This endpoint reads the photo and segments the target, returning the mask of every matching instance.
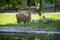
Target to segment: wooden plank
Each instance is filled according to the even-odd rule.
[[[52,28],[42,29],[44,28],[30,28],[26,27],[28,28],[16,27],[0,27],[0,36],[1,34],[6,35],[30,35],[34,34],[32,35],[44,34],[50,33],[53,34],[60,34],[60,29]]]

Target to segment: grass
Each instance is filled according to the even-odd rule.
[[[40,16],[37,14],[32,14],[31,19],[31,20],[36,19],[34,20],[38,19],[37,20],[43,19],[42,18],[43,15],[48,18],[52,18],[53,22],[52,20],[52,23],[46,24],[40,24],[34,23],[30,23],[30,27],[34,26],[40,28],[40,27],[44,28],[49,27],[60,27],[60,14],[42,14],[42,16]],[[16,14],[10,14],[0,13],[0,26],[12,26],[17,27],[17,25]],[[21,26],[24,26],[23,22],[22,24],[21,22]]]

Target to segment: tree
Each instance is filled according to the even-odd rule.
[[[6,0],[0,0],[0,9],[3,9],[7,7],[7,5]]]
[[[12,7],[20,9],[23,7],[18,3],[20,2],[24,2],[28,0],[0,0],[0,9],[6,9],[10,7]],[[31,1],[28,6],[31,7],[34,2],[35,4],[35,8],[39,15],[41,15],[43,7],[42,1],[43,2],[42,0],[32,0],[34,1],[30,0]],[[51,4],[55,4],[55,12],[56,10],[56,6],[59,4],[57,0],[43,0],[46,2],[44,3]]]
[[[35,8],[39,15],[41,15],[43,8],[43,3],[42,5],[43,0],[35,0],[33,1],[31,1],[30,6],[31,6],[33,2],[35,2]],[[46,4],[47,2],[48,6],[50,4],[54,4],[55,5],[55,9],[54,9],[56,12],[56,6],[58,6],[59,2],[56,0],[44,0]]]
[[[37,11],[39,15],[41,15],[42,7],[42,0],[35,0],[36,7],[36,11]]]
[[[35,0],[36,8],[37,11],[40,16],[41,14],[43,9],[43,5],[42,2],[44,1],[40,0]],[[56,6],[58,6],[59,2],[56,0],[44,0],[46,4],[47,2],[48,6],[50,4],[54,4],[55,5],[55,9],[54,9],[56,12]]]
[[[12,7],[18,8],[22,8],[22,6],[18,3],[25,0],[0,0],[0,9],[6,9]]]
[[[46,4],[54,4],[54,10],[56,13],[56,8],[59,4],[59,1],[58,3],[59,0],[46,0],[44,1],[48,3]]]

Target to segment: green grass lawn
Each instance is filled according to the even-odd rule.
[[[39,24],[35,23],[37,24],[31,23],[30,22],[30,27],[35,26],[36,27],[40,27],[44,28],[49,27],[60,27],[60,14],[43,14],[40,16],[37,14],[32,14],[31,18],[33,18],[30,20],[36,19],[34,20],[39,19],[37,20],[42,19],[42,17],[43,15],[48,18],[52,18],[53,22],[52,20],[52,23],[46,24]],[[12,26],[17,27],[17,25],[16,14],[6,14],[2,13],[1,15],[0,13],[0,26]],[[25,24],[21,23],[21,27],[22,26]]]

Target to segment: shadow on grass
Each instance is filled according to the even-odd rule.
[[[39,24],[35,23],[30,23],[30,24],[29,28],[30,27],[34,26],[40,28],[52,27],[60,27],[60,20],[53,20],[52,23],[46,24],[39,23],[41,24],[37,23]],[[18,24],[9,23],[5,25],[0,25],[0,27],[5,26],[17,27],[18,27]],[[19,25],[23,27],[25,25],[23,23]]]
[[[60,20],[54,20],[53,23],[57,25],[60,25]]]
[[[17,27],[19,25],[15,24],[9,23],[5,25],[0,25],[1,26],[10,26]]]

